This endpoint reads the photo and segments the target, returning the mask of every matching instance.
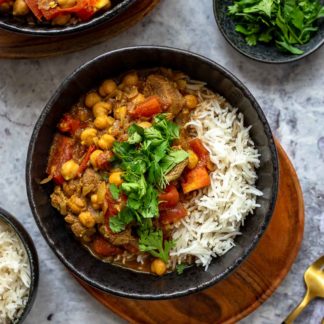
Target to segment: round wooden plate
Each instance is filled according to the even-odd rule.
[[[58,55],[80,50],[104,41],[124,31],[144,18],[148,13],[152,11],[159,2],[159,0],[136,0],[125,12],[113,19],[95,28],[79,33],[57,37],[50,37],[28,36],[11,32],[0,30],[0,58],[38,58]]]
[[[181,298],[163,301],[143,301],[127,299],[105,294],[95,289],[78,279],[81,285],[95,298],[105,306],[126,320],[133,323],[234,323],[246,316],[263,303],[275,290],[287,274],[293,263],[300,247],[303,235],[304,221],[304,206],[302,193],[296,173],[289,159],[280,144],[276,142],[279,156],[280,168],[280,174],[278,198],[273,217],[269,226],[256,248],[247,259],[232,275],[208,289],[196,294]]]

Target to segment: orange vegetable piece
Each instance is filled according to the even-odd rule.
[[[211,181],[207,170],[205,166],[199,166],[199,165],[187,173],[185,177],[185,181],[181,184],[184,193],[188,193],[192,191],[200,189],[210,185]]]
[[[150,97],[149,97],[143,102],[137,105],[135,109],[131,112],[131,114],[134,118],[145,117],[152,117],[152,116],[162,112],[162,107],[159,98],[156,96],[152,96]]]

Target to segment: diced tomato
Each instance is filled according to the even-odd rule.
[[[107,151],[103,153],[102,153],[97,157],[96,162],[98,169],[103,170],[108,169],[110,164],[109,162],[112,158],[113,157],[113,153],[111,151]]]
[[[162,112],[162,107],[159,98],[156,96],[152,96],[148,98],[142,103],[138,104],[134,110],[129,114],[131,114],[133,118],[146,117],[151,117],[161,112]]]
[[[122,253],[123,251],[119,248],[113,245],[102,237],[101,236],[97,236],[92,243],[92,248],[95,253],[100,256],[104,257],[113,256]]]
[[[179,201],[179,193],[177,189],[174,185],[168,185],[165,190],[164,193],[159,194],[159,201],[162,202],[158,205],[160,209],[172,207],[176,206]]]
[[[138,246],[134,245],[136,244],[127,243],[129,244],[125,244],[124,243],[123,248],[129,252],[134,254],[139,252],[139,250]]]
[[[160,211],[160,213],[159,220],[162,225],[174,223],[180,220],[186,216],[187,216],[187,211],[181,202],[178,202],[176,206]]]
[[[95,2],[92,0],[78,0],[75,6],[67,8],[62,8],[58,7],[52,8],[47,9],[49,7],[46,5],[46,9],[42,7],[39,8],[46,19],[47,20],[51,20],[57,16],[61,14],[74,14],[78,17],[83,21],[87,21],[88,20],[93,16],[95,12],[95,7],[94,9]]]
[[[29,8],[38,20],[41,21],[42,19],[43,15],[41,11],[38,6],[38,0],[25,0],[26,3]]]
[[[201,140],[197,138],[195,138],[189,142],[189,145],[196,155],[198,156],[199,160],[198,164],[201,166],[207,166],[208,168],[209,169],[213,167],[213,165],[210,159],[210,155],[208,151],[204,146]]]
[[[106,211],[104,217],[107,232],[111,232],[109,224],[109,220],[110,218],[115,216],[118,214],[119,210],[123,209],[126,204],[127,200],[127,196],[126,195],[122,193],[119,198],[118,200],[114,200],[111,194],[110,190],[107,190],[106,195],[106,202],[107,206],[108,206]]]
[[[211,181],[207,170],[205,166],[198,166],[191,170],[185,175],[185,179],[182,183],[183,193],[188,193],[192,191],[197,190],[210,185]]]
[[[96,146],[94,145],[90,145],[92,146],[89,146],[88,150],[83,159],[79,167],[77,174],[78,176],[82,175],[85,170],[87,167],[88,163],[90,159],[91,154],[96,150]]]
[[[69,114],[65,114],[61,120],[58,126],[58,128],[61,132],[65,133],[69,133],[70,135],[74,135],[78,129],[79,129],[81,124],[80,120],[76,119],[75,119]]]
[[[53,177],[56,184],[60,185],[65,181],[61,174],[61,168],[64,163],[72,159],[73,154],[74,140],[71,138],[59,134],[54,137],[53,145],[51,150],[47,168],[46,172]]]

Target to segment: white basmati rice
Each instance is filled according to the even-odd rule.
[[[170,254],[177,263],[185,262],[190,254],[196,258],[196,264],[204,266],[206,270],[213,257],[222,256],[235,245],[234,240],[235,236],[240,234],[239,228],[244,222],[246,216],[259,206],[256,202],[256,197],[263,194],[253,186],[257,178],[255,170],[259,165],[259,155],[249,135],[249,129],[243,126],[243,115],[228,105],[223,106],[224,101],[220,101],[214,95],[213,99],[204,100],[197,108],[190,121],[186,126],[200,138],[209,152],[211,160],[216,166],[216,170],[211,173],[211,186],[192,194],[191,199],[184,204],[188,211],[188,216],[176,224],[173,233],[173,239],[177,242]]]
[[[20,316],[27,302],[30,284],[30,269],[27,254],[25,249],[16,234],[11,227],[4,223],[0,222],[0,323],[10,323]]]

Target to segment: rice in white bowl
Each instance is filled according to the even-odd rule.
[[[197,265],[202,265],[207,269],[213,257],[221,256],[231,249],[235,245],[234,240],[235,236],[240,234],[240,228],[248,214],[253,213],[254,209],[259,206],[256,202],[257,196],[261,196],[262,192],[255,188],[255,184],[257,177],[255,169],[259,167],[259,155],[249,134],[250,127],[244,127],[243,115],[234,109],[221,98],[208,92],[205,99],[197,108],[186,126],[201,140],[210,153],[211,161],[216,165],[216,170],[210,173],[211,185],[192,194],[189,200],[183,204],[188,211],[188,216],[174,225],[173,238],[176,244],[171,253],[173,265],[188,261],[188,256],[194,256]]]
[[[0,323],[5,324],[15,322],[21,315],[25,307],[28,300],[30,284],[30,268],[27,253],[23,245],[14,230],[8,225],[0,221]]]

